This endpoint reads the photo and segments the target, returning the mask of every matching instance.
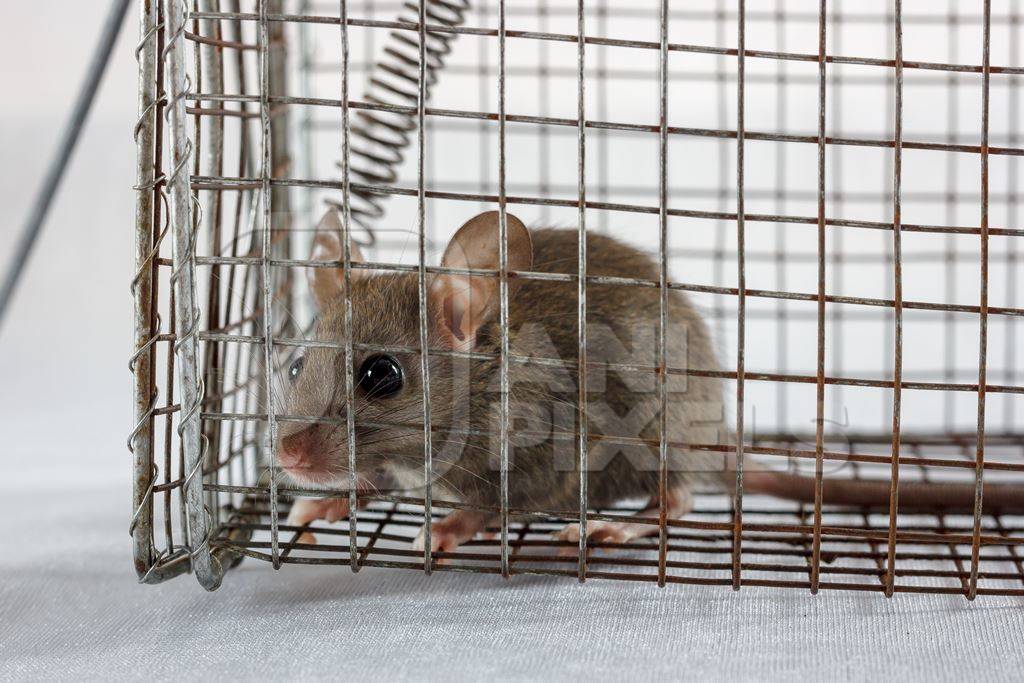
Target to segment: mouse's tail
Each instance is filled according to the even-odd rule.
[[[968,513],[974,511],[976,487],[970,483],[900,481],[898,487],[898,505],[901,510],[940,510],[953,513]],[[778,498],[809,504],[815,502],[815,479],[809,476],[768,470],[747,460],[744,467],[743,483],[745,492],[771,495]],[[844,479],[830,478],[822,481],[822,502],[827,505],[882,509],[887,509],[890,503],[890,481],[881,479]],[[1024,484],[990,484],[983,485],[983,503],[986,511],[1020,514],[1024,513]]]

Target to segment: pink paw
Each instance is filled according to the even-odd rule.
[[[477,533],[483,530],[486,524],[486,517],[482,514],[468,511],[456,510],[443,519],[431,525],[431,552],[453,552],[462,544],[473,539]],[[426,525],[423,526],[412,543],[413,550],[423,553],[426,543]],[[446,560],[438,559],[437,564],[443,564]]]
[[[446,529],[435,523],[431,529],[431,549],[432,553],[441,552],[453,552],[463,543],[471,538],[465,538],[454,530]],[[420,530],[416,537],[412,543],[412,549],[419,552],[424,551],[425,547],[426,526],[420,528]]]
[[[327,498],[325,499],[300,499],[294,502],[288,516],[286,524],[292,526],[305,526],[315,521],[322,519],[330,523],[339,521],[347,516],[349,511],[349,500],[344,498]],[[317,542],[314,534],[306,531],[300,533],[295,542],[313,544]]]
[[[630,524],[602,521],[592,521],[587,524],[586,536],[590,542],[599,543],[626,543],[634,539],[638,536]],[[580,539],[580,526],[577,522],[567,525],[560,530],[551,534],[557,540],[574,544],[578,544]],[[566,555],[577,555],[577,550],[572,547],[561,547],[560,554]]]

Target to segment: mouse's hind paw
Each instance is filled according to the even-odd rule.
[[[461,545],[473,539],[477,533],[485,529],[488,516],[478,512],[462,510],[455,510],[441,520],[430,525],[431,545],[431,553],[441,552],[446,553],[453,552]],[[412,543],[412,549],[418,552],[424,552],[426,544],[426,525],[424,525]],[[438,558],[435,563],[443,564],[448,561],[444,558]]]
[[[587,522],[586,535],[589,543],[627,543],[646,534],[646,530],[635,524],[600,521]],[[572,523],[551,534],[555,540],[574,544],[578,544],[580,539],[580,524]],[[567,546],[560,548],[560,555],[576,555],[578,550],[574,547]]]
[[[622,522],[615,521],[593,520],[586,523],[586,536],[589,542],[597,543],[624,544],[640,538],[659,534],[660,528],[657,524],[652,524],[649,520],[660,517],[660,508],[658,498],[652,498],[648,507],[635,515],[622,517]],[[692,507],[692,498],[688,489],[681,487],[669,489],[665,502],[667,519],[676,519],[688,513]],[[580,537],[580,524],[572,523],[551,534],[556,540],[578,544]],[[576,548],[565,546],[560,549],[562,555],[573,555],[577,552]],[[636,521],[638,518],[648,521]]]

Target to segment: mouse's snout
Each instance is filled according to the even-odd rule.
[[[309,430],[303,430],[282,439],[278,455],[278,459],[281,465],[286,468],[301,466],[308,461],[308,454],[310,450],[310,441]]]
[[[318,425],[311,425],[306,428],[282,438],[277,453],[277,457],[279,465],[290,474],[305,479],[315,479],[323,468],[325,457],[323,450],[323,442]]]

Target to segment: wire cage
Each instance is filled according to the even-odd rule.
[[[1024,594],[1024,516],[984,505],[986,484],[1021,481],[1024,470],[1024,373],[1021,366],[1020,155],[1021,3],[1017,0],[936,3],[919,0],[702,0],[691,2],[604,0],[140,0],[135,312],[132,545],[139,580],[153,584],[188,571],[213,590],[227,568],[246,557],[273,563],[369,566],[684,583],[950,594]],[[282,477],[272,443],[278,424],[307,417],[282,414],[280,376],[303,349],[331,344],[308,335],[315,315],[304,281],[307,269],[346,266],[413,274],[422,294],[449,237],[471,214],[495,209],[534,225],[618,236],[653,255],[661,279],[621,284],[684,291],[713,332],[719,367],[693,367],[667,359],[681,373],[723,378],[727,439],[692,446],[715,454],[738,453],[772,467],[804,472],[816,482],[813,502],[789,502],[743,493],[741,467],[734,492],[698,491],[693,511],[681,519],[649,518],[653,534],[624,544],[557,542],[550,533],[575,520],[613,520],[640,508],[591,509],[582,482],[578,510],[510,510],[506,488],[491,510],[499,521],[491,534],[447,553],[413,550],[409,543],[422,524],[466,505],[432,491],[429,409],[423,417],[425,488],[409,491],[307,490]],[[312,229],[327,205],[339,207],[344,232],[370,256],[363,264],[309,260]],[[897,493],[906,482],[967,484],[975,491],[973,510],[938,512],[900,508]],[[320,543],[302,543],[305,528],[287,525],[287,511],[298,497],[331,495],[362,503],[341,524],[313,523]],[[836,507],[822,500],[822,482],[832,478],[881,479],[893,494],[887,508]],[[504,488],[510,478],[507,409],[496,448]],[[591,444],[578,421],[568,437],[582,463]],[[586,260],[569,280],[586,293]],[[532,277],[503,265],[491,278]],[[586,371],[585,323],[580,325],[580,367]],[[505,346],[501,367],[524,361]],[[334,345],[349,358],[359,339]]]

